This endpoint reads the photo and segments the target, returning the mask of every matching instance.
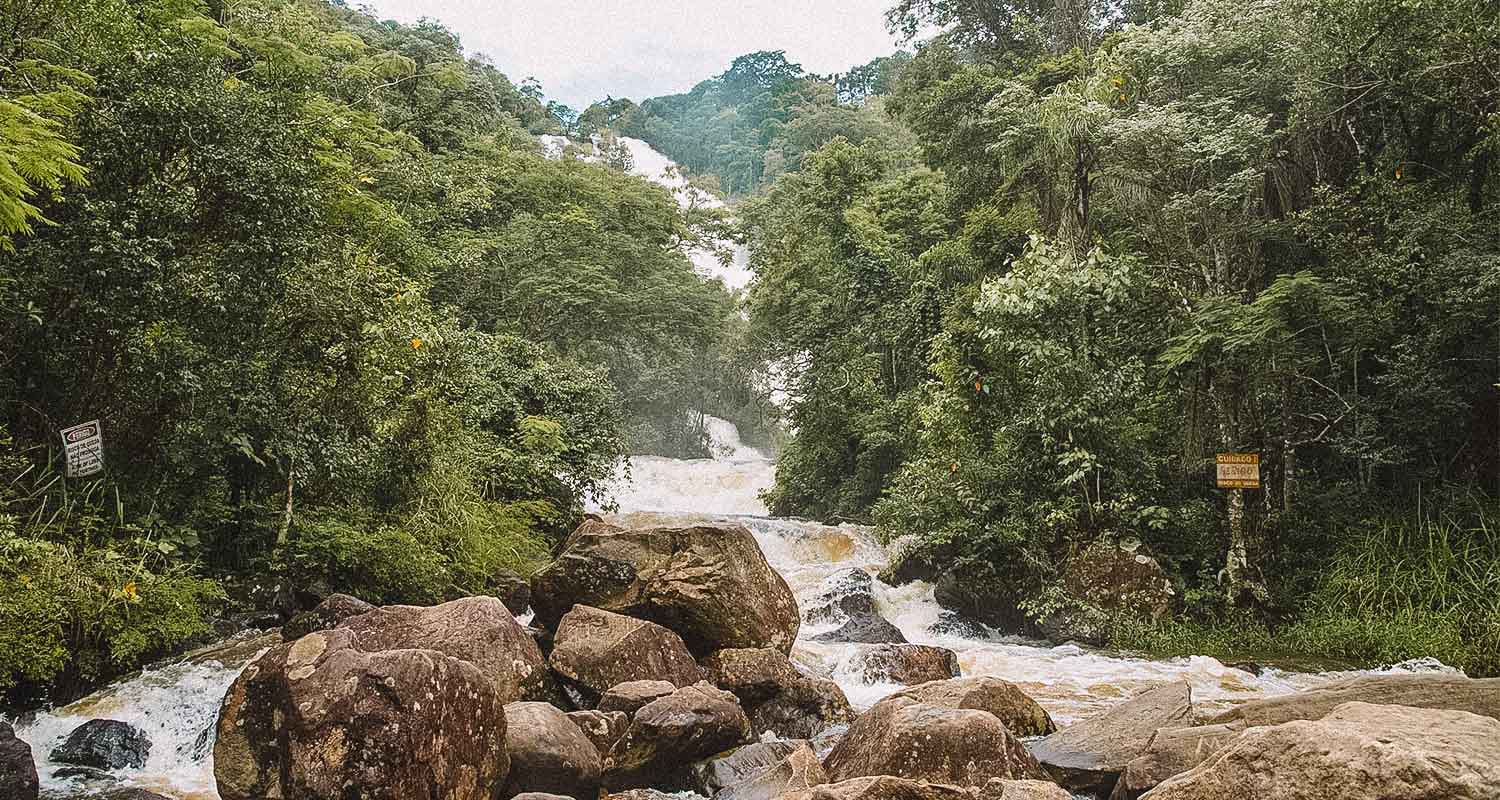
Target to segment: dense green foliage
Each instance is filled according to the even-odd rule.
[[[909,136],[882,113],[880,96],[889,91],[909,58],[905,53],[879,59],[840,75],[824,77],[806,73],[799,64],[790,63],[782,51],[762,51],[737,58],[725,73],[700,83],[687,93],[649,99],[637,106],[627,100],[609,100],[588,109],[580,119],[582,134],[608,129],[640,139],[697,175],[715,177],[722,192],[732,195],[747,194],[774,180],[778,175],[800,169],[804,157],[839,136],[856,143],[871,139],[894,143]]]
[[[1248,627],[1295,647],[1368,662],[1438,654],[1477,671],[1496,671],[1494,505],[1500,486],[1500,174],[1493,166],[1500,142],[1500,22],[1483,1],[1198,0],[1177,4],[904,2],[889,17],[896,29],[948,31],[920,48],[883,104],[912,138],[834,139],[742,209],[757,277],[749,292],[753,337],[786,377],[792,430],[770,501],[775,513],[875,521],[886,536],[914,538],[939,560],[984,564],[994,597],[1024,598],[1046,590],[1069,555],[1099,538],[1143,541],[1172,573],[1194,622],[1154,630],[1123,620],[1118,643],[1207,641],[1208,631]],[[1212,488],[1214,453],[1260,452],[1264,491],[1228,492]]]
[[[664,190],[605,166],[544,158],[532,134],[562,132],[564,123],[531,86],[517,87],[488,63],[465,57],[455,37],[437,24],[395,25],[323,0],[249,0],[245,2],[0,0],[6,39],[0,46],[0,546],[0,684],[82,681],[129,666],[198,634],[226,596],[212,579],[249,572],[287,576],[299,587],[351,590],[381,601],[431,601],[485,589],[501,569],[527,569],[598,491],[630,446],[701,452],[689,410],[704,354],[726,349],[735,311],[728,293],[696,275],[686,254],[721,218],[685,214]],[[60,476],[58,429],[96,417],[103,421],[108,471],[88,480]]]

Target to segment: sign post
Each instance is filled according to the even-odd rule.
[[[69,478],[87,477],[101,472],[104,468],[102,430],[99,419],[64,429],[60,432],[63,440],[66,460],[66,473]]]
[[[1227,489],[1261,489],[1260,470],[1260,454],[1231,453],[1217,454],[1217,487]]]

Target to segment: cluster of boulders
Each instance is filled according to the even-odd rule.
[[[801,622],[791,591],[765,560],[747,529],[738,526],[620,529],[593,519],[571,534],[559,559],[528,586],[537,626],[524,628],[500,599],[480,596],[429,608],[375,607],[337,594],[283,628],[283,639],[247,668],[226,693],[212,741],[215,775],[222,799],[557,800],[663,800],[685,790],[718,800],[1064,800],[1078,795],[1123,800],[1328,799],[1495,800],[1500,794],[1500,683],[1445,674],[1374,675],[1208,714],[1183,681],[1156,686],[1097,716],[1059,730],[1045,710],[1017,686],[994,677],[961,677],[952,651],[898,641],[863,645],[856,665],[870,682],[905,685],[860,714],[833,681],[804,671],[789,656]],[[865,581],[852,573],[831,579],[822,621],[874,639],[885,639]],[[84,725],[59,748],[75,761],[145,759],[148,746],[117,722]],[[35,798],[37,778],[28,747],[0,724],[0,797]]]

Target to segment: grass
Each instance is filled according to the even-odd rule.
[[[1199,654],[1225,659],[1248,659],[1331,666],[1376,667],[1429,656],[1476,677],[1500,675],[1500,529],[1492,512],[1466,524],[1451,518],[1421,521],[1386,520],[1352,534],[1317,578],[1316,587],[1289,623],[1273,629],[1248,614],[1218,619],[1173,619],[1157,622],[1121,620],[1113,627],[1112,643],[1121,648],[1168,656]]]

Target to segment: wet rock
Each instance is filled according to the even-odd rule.
[[[670,630],[654,623],[579,604],[563,617],[558,628],[549,662],[556,673],[582,694],[585,707],[592,707],[603,693],[620,684],[633,681],[662,680],[679,687],[691,685],[702,678],[700,669],[680,637]]]
[[[1148,794],[1149,800],[1218,800],[1231,797],[1243,800],[1368,800],[1372,798],[1400,798],[1404,800],[1492,800],[1500,795],[1500,720],[1466,712],[1353,702],[1341,705],[1319,721],[1299,720],[1275,725],[1249,728],[1200,765],[1159,785]]]
[[[1019,590],[989,562],[975,559],[961,559],[945,566],[934,582],[934,599],[942,607],[968,619],[975,620],[1004,633],[1027,635],[1036,635],[1040,632],[1019,604],[1025,593]]]
[[[712,797],[721,790],[749,779],[775,766],[799,747],[807,745],[805,741],[779,740],[749,744],[710,757],[694,764],[691,769],[693,790],[705,796]]]
[[[1128,762],[1110,796],[1110,800],[1136,800],[1143,794],[1169,778],[1187,771],[1205,760],[1238,735],[1241,729],[1233,725],[1204,725],[1192,727],[1160,729],[1153,734],[1143,753]]]
[[[811,739],[832,726],[844,725],[852,721],[854,714],[842,690],[833,681],[804,676],[781,651],[768,648],[750,649],[737,648],[718,651],[704,660],[704,669],[711,683],[734,694],[746,710],[756,736],[769,734],[788,739]]]
[[[893,695],[945,708],[960,709],[975,709],[988,712],[999,718],[1013,734],[1024,737],[1043,736],[1056,732],[1057,728],[1050,716],[1036,701],[1012,683],[989,675],[928,682],[905,689]]]
[[[186,754],[189,760],[200,761],[207,757],[212,750],[214,735],[214,725],[208,725],[195,738],[194,742]]]
[[[553,794],[541,792],[527,792],[515,796],[512,800],[576,800],[569,796]],[[593,800],[592,794],[587,800]]]
[[[1209,723],[1232,724],[1242,727],[1274,725],[1295,720],[1319,719],[1347,701],[1463,711],[1500,719],[1500,678],[1473,679],[1460,675],[1437,673],[1418,673],[1362,676],[1291,694],[1247,702],[1210,718]]]
[[[611,789],[652,786],[658,788],[685,788],[690,782],[689,766],[694,762],[748,741],[750,736],[750,723],[733,695],[701,682],[648,704],[635,713],[625,735],[615,744],[605,762],[605,782]]]
[[[992,638],[990,630],[981,623],[950,610],[944,609],[937,620],[928,626],[928,633],[937,636],[945,636],[978,641],[982,641]]]
[[[651,789],[641,788],[622,791],[612,791],[604,795],[605,800],[683,800],[682,794],[676,793],[670,793]]]
[[[39,779],[32,753],[29,744],[15,736],[12,726],[0,720],[0,797],[11,798],[18,800],[35,800],[38,796]]]
[[[52,751],[49,758],[52,762],[110,770],[145,767],[152,745],[144,732],[122,721],[102,719],[95,719],[82,724],[73,730],[59,747]]]
[[[567,712],[568,719],[588,738],[602,758],[608,755],[613,747],[624,735],[629,726],[630,716],[623,712],[602,712],[595,710]]]
[[[813,787],[809,789],[784,795],[783,800],[974,800],[973,790],[955,786],[888,776],[874,776],[857,778]]]
[[[546,701],[554,696],[551,677],[539,647],[497,598],[490,597],[470,597],[431,607],[399,606],[383,607],[342,621],[337,628],[356,633],[356,649],[369,652],[414,648],[432,650],[474,664],[495,687],[502,705],[519,700]]]
[[[291,619],[280,631],[283,641],[294,641],[309,633],[334,627],[345,620],[374,611],[376,607],[371,604],[347,594],[334,594],[329,596],[310,611],[300,613]]]
[[[1128,763],[1142,754],[1158,729],[1192,725],[1191,691],[1186,681],[1177,681],[1152,688],[1112,709],[1066,728],[1030,746],[1031,752],[1057,783],[1076,792],[1088,792],[1107,796]]]
[[[899,645],[882,645],[859,655],[856,665],[868,682],[880,682],[910,685],[958,677],[960,672],[957,656],[952,650],[928,645],[903,644]]]
[[[795,598],[784,580],[771,568],[749,530],[739,524],[624,530],[590,520],[570,535],[559,558],[532,579],[533,603],[538,624],[551,628],[577,603],[657,622],[677,632],[695,655],[703,656],[723,648],[770,647],[789,653],[801,623]]]
[[[843,739],[823,762],[832,781],[840,781],[860,777],[886,775],[971,787],[983,787],[991,778],[1045,778],[1045,773],[1018,738],[994,715],[980,710],[942,708],[902,697],[885,698],[856,719]]]
[[[863,569],[851,568],[834,574],[825,580],[825,590],[809,605],[805,615],[808,622],[814,624],[838,624],[839,628],[809,637],[814,641],[828,642],[881,643],[906,643],[906,639],[899,629],[879,614],[876,607],[872,576]]]
[[[656,680],[638,680],[617,684],[602,694],[596,709],[601,712],[623,712],[628,715],[634,714],[638,709],[655,700],[671,694],[677,690],[678,686],[668,681]]]
[[[506,729],[506,749],[511,761],[510,773],[502,793],[506,798],[529,792],[543,792],[578,798],[595,798],[600,787],[602,759],[594,744],[565,713],[547,703],[521,702],[505,705]]]
[[[901,586],[916,581],[935,582],[955,560],[956,549],[952,544],[923,545],[914,537],[901,537],[888,547],[889,563],[879,574],[879,580],[890,586]]]
[[[758,772],[747,778],[723,788],[713,795],[714,800],[774,800],[785,795],[827,783],[827,775],[818,758],[806,742],[800,742],[794,749],[768,768]]]
[[[53,777],[57,779],[76,781],[82,783],[85,788],[89,790],[88,794],[94,794],[101,786],[108,787],[118,784],[119,779],[107,771],[93,767],[75,766],[61,766],[52,771]]]
[[[91,797],[90,800],[172,800],[163,795],[140,788],[134,787],[109,791]]]
[[[507,608],[514,615],[524,614],[531,606],[531,592],[529,580],[512,570],[499,570],[490,580],[491,591]]]
[[[432,649],[365,650],[378,640],[353,630],[338,627],[274,647],[245,670],[229,688],[221,708],[214,747],[215,777],[222,800],[257,800],[268,797],[333,800],[356,796],[371,800],[493,800],[510,771],[506,745],[506,718],[493,675],[472,663]]]
[[[1072,800],[1072,795],[1056,784],[1048,781],[993,779],[979,790],[977,800]]]

